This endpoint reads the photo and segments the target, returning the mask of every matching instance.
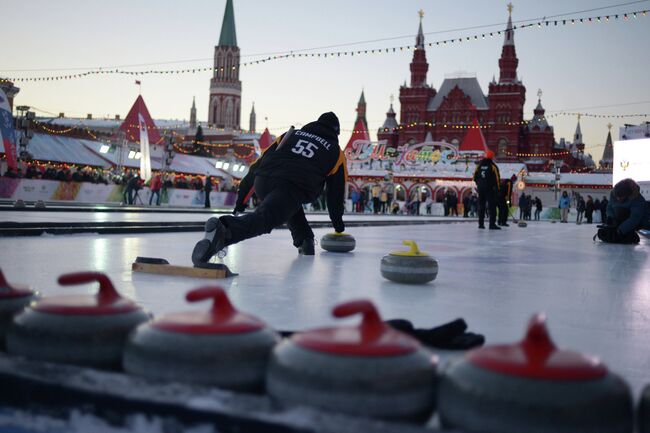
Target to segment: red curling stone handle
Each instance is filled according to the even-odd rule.
[[[58,283],[63,286],[84,284],[88,283],[97,282],[99,283],[99,289],[98,296],[101,300],[101,302],[113,302],[121,299],[121,295],[117,292],[109,278],[105,274],[98,272],[79,272],[77,273],[72,273],[61,275],[58,279]]]
[[[223,318],[234,315],[237,311],[233,306],[223,288],[219,286],[205,286],[198,288],[191,291],[186,294],[186,300],[190,302],[196,302],[208,299],[213,299],[212,312],[213,316],[217,316]]]
[[[339,305],[332,310],[333,317],[341,318],[351,316],[357,314],[362,314],[362,320],[360,326],[360,328],[366,339],[373,340],[381,336],[387,327],[383,322],[374,304],[368,300],[362,299],[344,303]]]

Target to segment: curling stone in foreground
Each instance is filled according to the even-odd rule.
[[[527,227],[527,223],[524,221],[519,221],[518,224],[519,227],[523,228]]]
[[[425,421],[435,408],[436,368],[437,360],[414,339],[389,327],[383,323],[373,304],[365,299],[339,304],[333,311],[334,317],[345,317],[357,314],[363,314],[362,322],[357,326],[323,328],[296,334],[274,348],[267,376],[267,390],[271,397],[285,406],[300,405],[309,405],[326,410],[337,411],[361,416],[419,421]]]
[[[121,366],[122,353],[128,334],[140,324],[148,320],[149,316],[131,300],[121,297],[105,274],[94,272],[82,272],[60,276],[58,282],[62,285],[72,285],[99,282],[99,292],[95,295],[71,295],[42,298],[15,317],[7,332],[7,351],[13,355],[17,355],[36,360],[81,365],[102,368],[117,368]]]
[[[3,349],[5,345],[5,335],[13,317],[31,303],[37,295],[34,291],[26,287],[11,286],[6,280],[0,269],[0,349]]]
[[[410,284],[423,284],[433,280],[437,277],[438,269],[438,265],[437,261],[424,252],[420,252],[415,241],[409,240],[404,240],[403,244],[411,247],[409,251],[395,251],[385,256],[381,259],[380,270],[383,277],[395,282]]]
[[[212,310],[201,312],[196,311],[171,314],[142,325],[131,335],[125,349],[124,358],[124,369],[129,373],[149,378],[203,384],[241,391],[263,391],[266,370],[272,349],[281,337],[257,318],[235,310],[223,289],[217,286],[207,286],[188,292],[186,298],[190,303],[213,298]]]
[[[329,252],[349,252],[355,249],[356,243],[355,238],[351,235],[345,233],[341,233],[333,232],[334,233],[329,233],[323,236],[320,241],[321,248]]]
[[[542,315],[535,315],[530,322],[525,338],[518,344],[490,346],[468,352],[463,360],[449,366],[442,376],[438,397],[439,414],[443,426],[457,429],[468,433],[481,432],[520,433],[525,432],[594,433],[631,433],[633,429],[633,408],[630,388],[620,377],[610,372],[598,359],[577,353],[556,348],[550,338]]]

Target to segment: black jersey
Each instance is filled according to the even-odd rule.
[[[339,146],[336,133],[331,129],[317,122],[311,122],[300,129],[294,130],[292,134],[283,144],[281,148],[276,147],[268,150],[261,159],[256,170],[256,175],[286,180],[295,185],[307,193],[311,200],[315,199],[322,191],[326,177],[332,174],[334,170],[341,161],[342,151]]]
[[[491,159],[485,158],[480,161],[474,173],[473,177],[478,189],[487,190],[498,190],[500,185],[500,176],[498,168]]]

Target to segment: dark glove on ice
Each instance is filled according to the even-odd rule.
[[[345,231],[345,226],[342,220],[335,220],[337,221],[332,221],[332,225],[334,229],[337,233],[341,233]]]
[[[453,350],[464,350],[483,345],[485,341],[484,335],[467,332],[467,324],[461,317],[451,322],[429,329],[415,329],[414,335],[422,344],[435,348]]]
[[[484,345],[485,339],[483,335],[469,332],[466,332],[467,326],[466,322],[462,319],[458,319],[440,326],[429,329],[415,329],[413,325],[410,321],[403,319],[392,319],[384,322],[394,329],[409,335],[415,338],[421,343],[427,346],[440,349],[455,350],[465,350]],[[289,337],[296,331],[278,331],[282,337]]]

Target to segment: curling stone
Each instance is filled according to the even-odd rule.
[[[527,227],[527,223],[524,221],[519,221],[518,223],[518,227],[524,228]]]
[[[518,344],[489,346],[468,352],[464,359],[449,366],[442,375],[438,397],[438,405],[441,422],[443,426],[471,433],[482,432],[519,433],[524,432],[591,433],[633,432],[633,408],[630,388],[620,377],[610,372],[598,359],[578,353],[556,348],[547,331],[543,315],[536,315],[530,321],[526,336]]]
[[[18,199],[14,202],[13,207],[16,208],[24,208],[26,207],[25,203],[22,199]]]
[[[373,304],[365,299],[341,304],[332,310],[335,317],[345,317],[357,314],[363,314],[361,323],[357,326],[323,328],[296,334],[277,345],[273,351],[267,376],[267,390],[272,399],[285,406],[309,405],[326,410],[337,411],[360,416],[419,421],[426,421],[435,408],[436,376],[437,359],[413,338],[391,328],[383,322]]]
[[[409,251],[395,251],[381,258],[380,270],[383,277],[395,282],[410,284],[423,284],[435,279],[438,272],[438,265],[437,261],[424,252],[420,252],[415,241],[409,240],[404,240],[403,244],[411,247]]]
[[[356,243],[355,238],[351,235],[345,233],[341,233],[333,232],[334,233],[329,233],[323,236],[320,241],[321,248],[329,252],[349,252],[355,249]]]
[[[207,286],[187,292],[186,298],[190,303],[213,298],[212,310],[203,312],[186,312],[171,314],[139,326],[129,339],[124,352],[124,368],[127,373],[154,379],[178,381],[209,385],[240,391],[262,391],[271,350],[280,339],[279,335],[254,316],[239,312],[231,304],[224,290],[217,286]]]
[[[106,275],[95,272],[83,272],[63,275],[57,281],[62,285],[72,285],[99,282],[99,292],[95,295],[74,295],[51,297],[44,297],[15,317],[7,332],[6,343],[8,353],[36,360],[81,365],[102,368],[118,368],[121,364],[123,348],[129,333],[140,324],[148,320],[149,316],[132,301],[120,296]]]
[[[5,335],[14,315],[20,312],[33,301],[38,294],[26,287],[11,285],[7,282],[1,270],[0,271],[0,349],[3,349],[5,345]]]
[[[35,208],[46,208],[46,206],[43,200],[37,200],[35,204],[34,205]]]

